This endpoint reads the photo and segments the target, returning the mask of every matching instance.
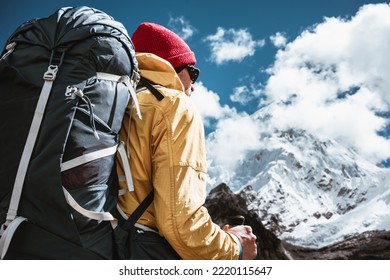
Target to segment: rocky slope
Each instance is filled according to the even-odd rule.
[[[215,222],[221,226],[227,224],[231,224],[231,218],[241,214],[245,219],[245,223],[251,226],[255,235],[257,236],[258,252],[257,259],[271,259],[275,260],[292,259],[320,259],[324,260],[345,259],[381,259],[390,260],[390,231],[369,231],[346,237],[340,241],[330,245],[317,248],[307,248],[291,244],[285,241],[281,241],[273,232],[265,228],[257,212],[252,210],[248,210],[248,202],[246,198],[239,194],[233,193],[226,184],[220,184],[209,192],[205,205],[208,209],[210,214]]]
[[[390,260],[390,231],[370,231],[347,237],[343,240],[331,245],[326,246],[322,248],[316,249],[304,248],[292,245],[285,242],[282,243],[285,249],[285,251],[291,259],[301,259],[310,260],[314,259],[321,260]]]
[[[222,227],[226,224],[232,225],[232,218],[238,215],[242,215],[245,219],[245,224],[249,225],[253,228],[253,233],[258,237],[257,242],[258,252],[257,259],[286,259],[288,258],[284,251],[280,240],[270,231],[264,227],[258,215],[254,212],[247,209],[247,205],[245,199],[240,196],[233,193],[226,184],[221,184],[208,193],[205,205],[207,208],[215,223]]]

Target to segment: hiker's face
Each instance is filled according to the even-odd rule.
[[[185,90],[185,94],[189,96],[191,96],[191,95],[194,90],[194,86],[192,82],[187,68],[185,68],[179,72],[178,75],[181,80]]]

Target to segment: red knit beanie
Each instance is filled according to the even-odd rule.
[[[182,38],[170,30],[158,24],[145,22],[140,24],[133,34],[131,39],[135,47],[135,51],[138,52],[152,53],[170,62],[174,69],[187,64],[194,65],[196,64],[196,59],[194,54]]]

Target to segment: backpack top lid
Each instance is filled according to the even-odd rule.
[[[88,37],[101,35],[114,37],[121,41],[127,51],[131,61],[133,70],[138,72],[138,65],[135,56],[135,49],[126,29],[121,22],[115,21],[112,17],[101,11],[94,8],[83,6],[78,7],[64,7],[59,9],[49,17],[30,20],[24,23],[18,28],[14,32],[7,41],[7,45],[12,42],[25,42],[40,45],[50,50],[55,49],[59,51],[68,49],[75,43]],[[35,29],[35,32],[26,32],[26,31]],[[53,28],[54,25],[58,28]],[[7,51],[4,49],[3,53]]]

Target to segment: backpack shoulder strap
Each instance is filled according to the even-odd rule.
[[[123,230],[128,231],[132,228],[153,201],[154,197],[154,190],[152,190],[136,209],[123,224],[119,225]],[[141,76],[138,86],[144,86],[156,97],[158,101],[161,101],[165,96],[156,88],[154,86],[149,80]],[[134,191],[133,181],[132,183],[130,167],[125,167],[125,171],[126,181],[130,182],[130,185],[128,182],[128,187],[131,187],[130,191]],[[125,156],[121,154],[122,162],[127,163]],[[119,195],[123,195],[123,192],[120,192]],[[123,149],[119,151],[123,153]],[[127,188],[124,192],[128,191]],[[126,172],[128,169],[128,173]]]
[[[140,86],[144,86],[156,97],[158,101],[161,101],[164,97],[164,95],[156,88],[154,86],[151,81],[141,76],[140,78],[140,82],[139,84]]]
[[[154,197],[154,191],[152,188],[152,190],[147,196],[140,204],[136,209],[122,225],[120,225],[121,228],[127,231],[129,231],[135,224],[146,210],[150,205],[153,201]]]

